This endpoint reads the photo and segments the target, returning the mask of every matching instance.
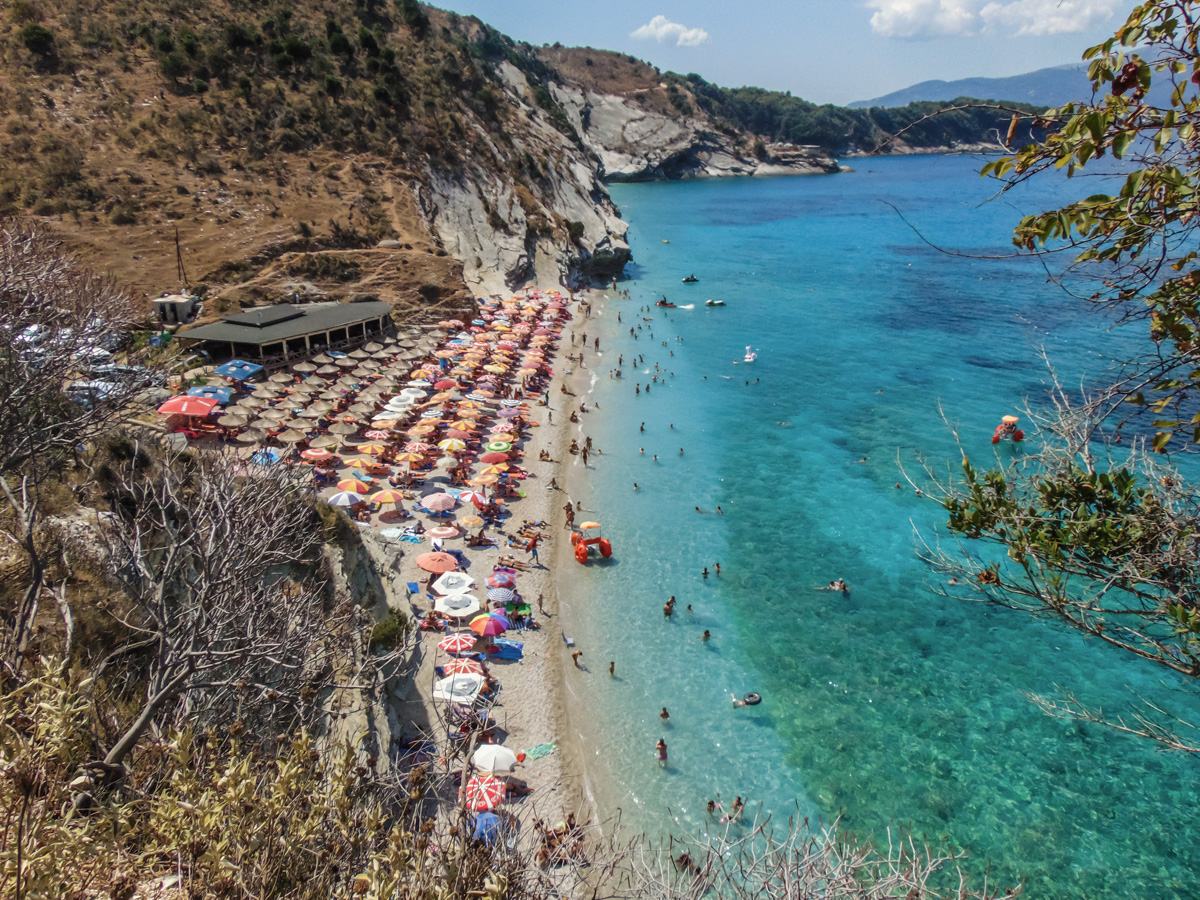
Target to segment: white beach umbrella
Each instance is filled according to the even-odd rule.
[[[469,704],[476,700],[484,683],[484,676],[476,674],[464,673],[450,676],[435,682],[433,689],[433,699],[455,703]]]
[[[442,594],[462,593],[471,589],[475,584],[475,579],[463,572],[454,571],[442,574],[432,585],[433,590]]]
[[[483,744],[477,748],[471,760],[472,765],[479,771],[497,775],[509,775],[518,763],[516,755],[513,751],[506,747],[498,744]]]
[[[452,593],[438,598],[434,604],[434,611],[450,617],[460,618],[472,615],[481,611],[482,607],[478,598],[472,595],[463,593]]]

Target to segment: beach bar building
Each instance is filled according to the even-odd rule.
[[[177,333],[177,339],[191,342],[207,352],[214,359],[237,357],[268,366],[272,363],[307,357],[323,350],[357,347],[369,339],[384,335],[391,326],[391,306],[382,300],[349,303],[283,304],[248,309],[225,317],[219,321]]]

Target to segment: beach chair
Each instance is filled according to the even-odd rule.
[[[574,639],[565,635],[565,631],[561,631],[562,638],[567,647],[571,648],[575,647],[575,643]]]

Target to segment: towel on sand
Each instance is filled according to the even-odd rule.
[[[556,745],[552,743],[543,743],[523,751],[529,761],[536,760],[549,755],[557,749]]]

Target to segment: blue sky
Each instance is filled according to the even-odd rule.
[[[787,91],[813,101],[839,103],[875,97],[923,80],[1018,74],[1038,68],[1078,61],[1083,49],[1110,36],[1132,5],[1118,0],[725,0],[655,0],[651,3],[616,0],[600,3],[566,0],[435,0],[435,5],[476,16],[514,38],[536,44],[560,42],[569,46],[587,46],[629,53],[667,70],[697,73],[722,86],[752,85]]]

